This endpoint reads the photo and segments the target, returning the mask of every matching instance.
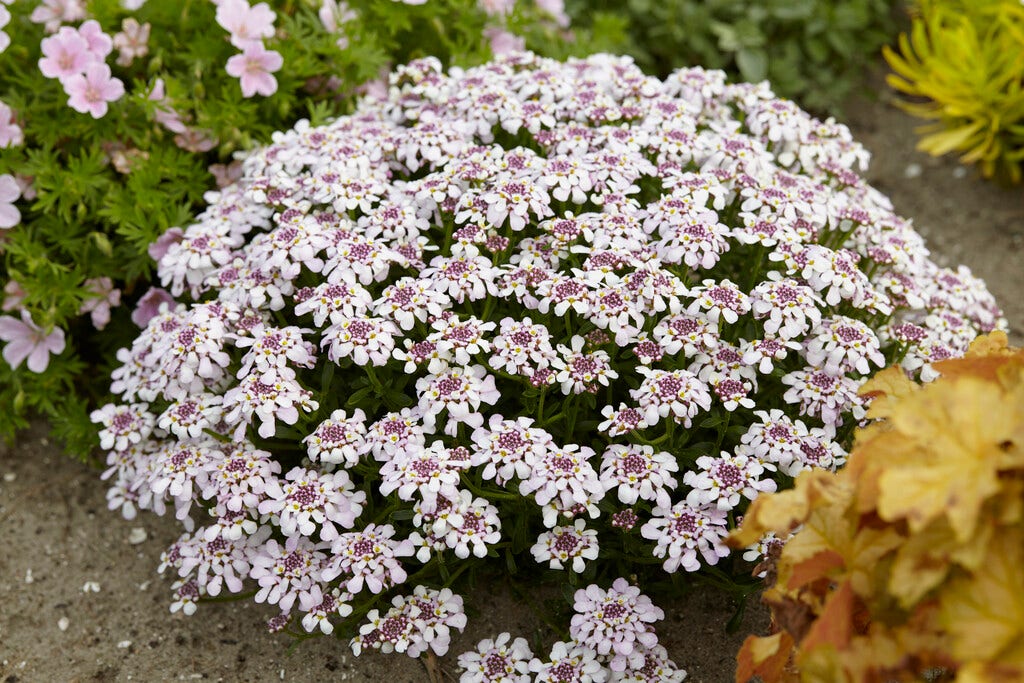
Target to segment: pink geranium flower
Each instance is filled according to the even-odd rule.
[[[495,55],[500,55],[524,49],[525,45],[524,39],[505,30],[495,27],[490,27],[484,30],[484,36],[489,39],[492,52]]]
[[[182,241],[184,237],[184,231],[179,227],[171,227],[152,243],[148,246],[147,250],[149,255],[154,261],[159,262],[167,252],[171,246]]]
[[[65,339],[63,330],[56,327],[48,333],[34,323],[29,312],[23,309],[20,321],[10,316],[0,317],[0,340],[8,342],[1,353],[4,359],[14,370],[27,358],[27,367],[32,372],[41,373],[47,368],[50,354],[58,355],[65,350]]]
[[[103,61],[111,52],[113,48],[113,42],[110,36],[103,31],[99,23],[95,20],[89,20],[82,23],[78,30],[79,35],[87,41],[88,49],[97,59],[97,61]]]
[[[62,23],[68,23],[80,20],[85,17],[85,9],[81,0],[43,0],[33,11],[30,17],[31,22],[43,23],[46,32],[51,33],[56,32]]]
[[[141,328],[145,328],[151,319],[160,313],[162,306],[166,304],[169,308],[175,305],[174,298],[165,290],[160,288],[152,287],[138,300],[136,308],[131,315],[132,321]]]
[[[9,106],[0,101],[0,149],[19,146],[23,143],[23,132],[19,125],[14,121],[14,113]]]
[[[0,3],[0,29],[3,29],[9,22],[11,18],[10,13],[2,3]],[[11,40],[8,34],[2,30],[0,30],[0,53],[3,53],[10,44]]]
[[[16,226],[20,221],[21,215],[14,203],[20,195],[20,187],[14,177],[8,174],[0,175],[0,229],[7,229]]]
[[[158,123],[162,125],[168,130],[175,133],[182,133],[187,129],[179,114],[173,108],[170,103],[170,99],[166,96],[165,84],[162,78],[157,78],[147,98],[158,105],[154,112],[154,120]]]
[[[93,118],[98,119],[104,116],[108,110],[108,102],[117,101],[124,93],[124,84],[118,79],[112,77],[110,68],[104,63],[93,63],[88,66],[84,74],[76,74],[70,77],[64,82],[65,90],[69,96],[69,106],[79,112],[91,114]]]
[[[122,25],[122,30],[113,36],[113,46],[117,48],[119,52],[116,63],[121,66],[129,66],[134,59],[145,56],[148,52],[148,42],[151,30],[151,26],[148,22],[140,25],[136,19],[130,17],[123,20]]]
[[[246,45],[242,53],[235,55],[228,59],[226,66],[227,73],[231,76],[239,78],[243,96],[247,98],[259,94],[265,96],[271,96],[276,92],[278,83],[272,73],[278,71],[283,64],[283,58],[278,52],[266,50],[262,44],[257,42]]]
[[[114,288],[112,280],[108,277],[86,279],[85,286],[93,296],[85,300],[82,304],[79,312],[83,314],[90,313],[92,323],[97,330],[101,330],[109,323],[111,307],[119,306],[121,293],[119,289]]]
[[[276,15],[264,1],[252,7],[245,0],[223,0],[219,3],[216,13],[216,21],[227,31],[231,34],[231,44],[240,49],[244,49],[251,44],[260,43],[262,38],[270,38],[275,34],[273,25]]]
[[[26,297],[26,293],[17,280],[10,279],[2,290],[4,295],[0,306],[0,310],[7,312],[20,309],[22,300]]]
[[[57,34],[43,39],[40,44],[43,56],[38,63],[40,69],[44,76],[64,81],[74,75],[81,74],[96,59],[90,48],[89,41],[73,28],[63,26]]]

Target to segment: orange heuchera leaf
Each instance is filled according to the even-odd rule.
[[[783,535],[805,521],[809,512],[820,499],[830,496],[837,483],[834,475],[824,470],[816,469],[803,471],[798,477],[793,489],[767,496],[761,496],[754,500],[744,518],[741,528],[734,530],[727,540],[728,545],[734,548],[742,548],[757,542],[768,530]]]
[[[888,590],[898,601],[902,608],[910,609],[930,591],[940,585],[954,567],[954,563],[968,569],[977,569],[985,561],[987,548],[993,529],[989,526],[980,526],[974,536],[966,543],[961,543],[956,540],[946,519],[940,518],[919,533],[909,535],[897,550],[889,575]]]
[[[800,651],[808,651],[824,645],[830,645],[841,651],[847,647],[854,632],[853,623],[857,600],[850,582],[845,581],[829,595],[820,614],[799,645]]]
[[[917,446],[892,455],[890,466],[879,477],[878,513],[888,521],[906,518],[912,532],[918,532],[939,516],[946,515],[957,538],[963,542],[973,533],[979,512],[986,499],[999,491],[997,466],[1002,454],[1000,444],[1011,438],[1016,427],[1014,407],[1007,405],[1001,392],[990,383],[967,376],[955,380],[939,381],[902,400],[893,412],[891,420],[896,431],[910,439]]]
[[[940,596],[940,624],[950,634],[952,641],[952,654],[963,663],[975,660],[998,662],[1005,657],[1021,658],[1024,651],[1024,532],[1017,526],[994,537],[989,547],[988,560],[980,570],[972,574],[964,573],[949,582]]]
[[[826,577],[835,569],[843,568],[845,564],[843,556],[834,550],[823,550],[804,560],[793,563],[787,574],[787,579],[785,583],[785,589],[795,590],[815,580]]]
[[[871,399],[871,403],[867,413],[867,417],[873,419],[890,417],[892,406],[899,402],[902,398],[917,391],[921,388],[908,378],[905,372],[898,366],[893,366],[879,372],[862,385],[858,393],[863,397]]]
[[[982,662],[975,661],[969,663],[957,671],[956,683],[1020,683],[1024,678],[1024,666]]]
[[[759,676],[765,683],[778,683],[791,680],[797,680],[791,673],[787,673],[787,667],[793,648],[793,639],[784,630],[771,636],[765,637],[747,636],[737,656],[737,669],[735,679],[735,683],[746,683],[755,676]]]
[[[994,331],[988,335],[975,339],[963,357],[937,362],[933,366],[943,377],[950,378],[968,375],[981,379],[995,381],[1000,368],[1015,360],[1020,361],[1024,360],[1024,350],[1009,348],[1007,336],[1003,331]]]

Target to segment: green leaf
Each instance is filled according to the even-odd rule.
[[[743,48],[738,51],[736,55],[736,62],[741,74],[746,80],[754,82],[759,82],[763,80],[767,77],[768,64],[768,58],[767,54],[764,50],[752,48]]]

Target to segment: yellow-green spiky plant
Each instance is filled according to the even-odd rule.
[[[899,102],[899,106],[912,115],[932,121],[918,130],[922,135],[918,148],[936,156],[958,151],[964,163],[977,163],[984,176],[1020,183],[1024,158],[1024,5],[1018,0],[918,0],[919,11],[908,34],[900,35],[898,51],[885,47],[884,54],[894,73],[886,78],[890,86],[913,98]]]

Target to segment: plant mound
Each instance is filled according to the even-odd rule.
[[[169,230],[156,246],[162,283],[187,303],[162,306],[113,372],[113,391],[123,398],[92,415],[109,456],[110,504],[130,517],[139,509],[173,510],[188,531],[166,552],[161,567],[178,574],[172,608],[192,612],[203,597],[255,586],[255,599],[281,608],[271,628],[295,627],[352,637],[352,647],[444,654],[452,630],[466,625],[458,589],[468,570],[484,570],[577,586],[571,629],[544,663],[504,636],[463,657],[466,667],[501,651],[517,675],[547,680],[596,680],[672,670],[651,625],[662,614],[639,590],[668,594],[668,573],[734,570],[724,538],[749,501],[809,468],[839,466],[851,428],[864,412],[857,390],[868,373],[894,359],[928,380],[933,361],[960,354],[977,333],[1005,324],[985,287],[965,269],[949,271],[932,263],[919,237],[856,172],[869,157],[840,124],[815,120],[762,85],[729,85],[721,72],[686,68],[661,81],[644,75],[629,59],[604,55],[561,63],[521,53],[448,75],[429,57],[396,70],[386,97],[364,99],[354,114],[317,128],[302,122],[244,160],[242,180],[214,194],[194,225]],[[496,680],[486,667],[466,680]]]
[[[755,502],[732,542],[744,544],[768,531],[784,534],[800,523],[802,527],[772,561],[774,584],[764,595],[772,607],[777,633],[765,638],[748,637],[739,657],[738,683],[757,673],[767,683],[786,681],[823,681],[936,680],[927,673],[939,667],[947,671],[942,680],[994,682],[1024,680],[1024,418],[1024,350],[1008,348],[1006,334],[996,332],[973,343],[966,356],[937,364],[942,377],[922,387],[891,368],[866,383],[864,391],[876,397],[867,416],[879,421],[859,430],[848,464],[840,473],[808,472],[797,480],[795,489]]]

